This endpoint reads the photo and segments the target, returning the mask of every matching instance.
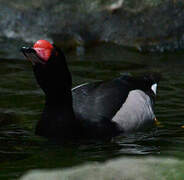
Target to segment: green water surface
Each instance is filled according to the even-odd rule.
[[[66,142],[65,144],[58,144],[54,142],[50,142],[45,139],[34,135],[34,128],[37,121],[40,117],[44,103],[44,95],[38,86],[32,72],[31,63],[26,60],[21,59],[5,58],[0,58],[0,179],[16,179],[30,169],[57,168],[61,168],[70,167],[93,161],[101,162],[115,158],[125,157],[144,156],[173,157],[183,159],[184,157],[183,149],[184,145],[184,129],[180,126],[184,125],[184,53],[180,52],[164,54],[142,54],[126,49],[122,47],[109,44],[103,44],[93,48],[86,50],[78,55],[71,53],[66,54],[68,63],[73,77],[73,86],[87,82],[92,82],[98,80],[107,80],[117,77],[126,71],[135,74],[151,71],[161,72],[163,77],[158,87],[158,94],[155,109],[155,113],[161,124],[157,128],[145,133],[139,133],[126,136],[116,137],[109,141]]]

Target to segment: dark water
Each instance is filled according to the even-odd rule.
[[[1,58],[0,63],[0,157],[0,179],[15,179],[30,169],[43,168],[62,168],[69,167],[92,161],[104,161],[109,159],[122,157],[147,156],[154,155],[159,157],[170,156],[182,159],[184,156],[183,152],[184,142],[184,129],[180,127],[184,124],[184,64],[182,52],[167,54],[143,54],[123,49],[122,47],[106,44],[85,51],[85,56],[83,52],[77,56],[73,54],[67,54],[68,63],[73,76],[73,86],[86,82],[91,82],[97,80],[107,80],[118,76],[124,72],[131,72],[134,74],[150,71],[162,72],[163,78],[158,87],[158,93],[155,110],[156,115],[161,124],[156,128],[151,131],[144,133],[139,133],[134,135],[118,137],[114,138],[110,141],[82,142],[70,142],[60,145],[53,142],[49,142],[45,139],[34,135],[34,126],[39,118],[43,107],[44,99],[43,94],[37,85],[33,75],[30,62],[18,59],[5,59]]]

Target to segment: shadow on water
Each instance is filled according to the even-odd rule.
[[[0,93],[0,168],[1,170],[0,179],[10,179],[18,177],[23,174],[26,170],[40,168],[62,168],[69,167],[92,161],[105,161],[116,157],[139,156],[155,155],[160,157],[167,156],[171,156],[183,158],[184,131],[181,127],[184,123],[184,104],[183,106],[184,95],[183,91],[184,87],[184,56],[182,53],[162,54],[141,54],[110,44],[103,44],[85,51],[77,56],[74,54],[67,54],[68,63],[73,77],[73,86],[86,82],[92,82],[98,80],[107,80],[118,76],[125,72],[129,72],[137,74],[149,71],[162,72],[163,78],[159,85],[155,110],[157,117],[161,124],[156,128],[151,131],[127,136],[122,136],[114,138],[109,141],[68,142],[64,144],[60,145],[53,142],[49,142],[43,138],[38,137],[34,135],[34,127],[36,122],[39,118],[43,107],[44,97],[35,80],[32,71],[30,63],[25,60],[11,59],[1,59],[0,62]]]

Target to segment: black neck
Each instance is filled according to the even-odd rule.
[[[60,98],[65,100],[65,96],[69,97],[69,93],[67,93],[71,90],[72,84],[72,80],[71,75],[67,66],[65,58],[62,52],[60,52],[57,56],[53,55],[51,57],[47,63],[43,65],[44,64],[37,64],[33,66],[34,73],[37,81],[40,86],[45,93],[47,99],[51,100],[52,99],[58,101],[57,103],[58,103]]]
[[[72,95],[71,91],[72,81],[71,75],[69,71],[63,54],[59,53],[58,57],[52,56],[46,64],[37,64],[33,67],[35,76],[38,83],[44,92],[46,96],[45,108],[43,113],[42,118],[38,123],[36,128],[36,132],[38,135],[50,137],[59,137],[67,134],[66,132],[70,133],[75,123],[75,119],[72,104]]]

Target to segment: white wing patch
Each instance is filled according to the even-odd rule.
[[[152,85],[151,88],[156,96],[157,87],[157,83],[156,83]]]
[[[119,110],[112,119],[112,121],[116,122],[119,126],[124,132],[130,132],[139,130],[144,129],[153,125],[155,116],[152,107],[150,97],[142,91],[140,90],[131,90],[125,102]]]
[[[85,83],[80,85],[79,85],[71,89],[74,90],[88,84],[90,83]]]

